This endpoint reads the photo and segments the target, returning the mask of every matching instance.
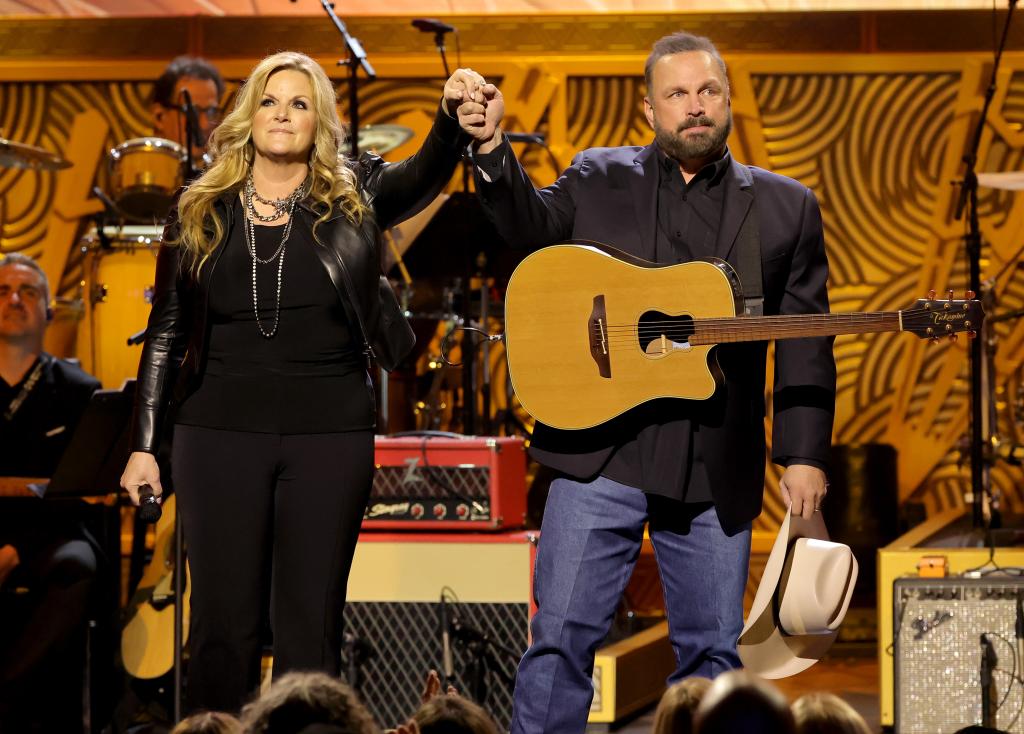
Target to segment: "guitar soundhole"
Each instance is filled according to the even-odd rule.
[[[671,316],[658,311],[648,311],[640,316],[637,331],[640,349],[646,354],[656,356],[667,354],[675,350],[690,350],[688,339],[694,332],[692,316],[684,315]]]

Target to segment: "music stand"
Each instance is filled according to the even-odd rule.
[[[61,497],[80,497],[105,495],[117,491],[120,477],[130,453],[129,428],[136,382],[128,379],[120,390],[99,390],[93,394],[74,431],[70,441],[59,461],[52,477],[40,492],[48,498]]]

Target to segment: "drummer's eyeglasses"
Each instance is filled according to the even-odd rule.
[[[222,112],[219,106],[214,105],[207,107],[195,107],[197,113],[206,117],[210,122],[219,122],[222,116]],[[177,106],[160,103],[166,109],[183,112],[185,108]]]

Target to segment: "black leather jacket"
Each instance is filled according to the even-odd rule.
[[[361,327],[366,352],[388,370],[411,349],[414,339],[409,325],[399,314],[394,296],[380,274],[381,231],[418,212],[442,190],[456,168],[464,138],[456,121],[439,108],[433,126],[418,153],[400,163],[388,164],[376,155],[364,154],[354,166],[362,195],[371,208],[360,227],[353,226],[339,210],[316,228],[318,255],[348,311],[350,322]],[[239,192],[228,190],[214,206],[225,225],[225,236],[195,278],[181,262],[181,247],[162,245],[157,260],[154,297],[139,368],[131,442],[132,451],[157,452],[169,405],[179,403],[199,386],[204,370],[209,336],[208,299],[212,274],[234,225],[232,200]],[[305,201],[297,206],[295,214],[311,229],[318,216]],[[177,239],[176,208],[164,231],[164,242]]]

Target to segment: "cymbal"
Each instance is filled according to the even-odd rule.
[[[360,128],[358,132],[358,145],[360,153],[367,151],[372,151],[380,155],[390,152],[412,138],[414,134],[413,130],[404,126],[392,124],[380,124],[378,125],[367,125]],[[345,151],[347,154],[351,150],[351,146],[346,142]]]
[[[1024,172],[1010,171],[1012,172],[999,172],[981,173],[977,174],[978,185],[990,188],[1005,190],[1024,190]]]
[[[72,163],[51,152],[41,148],[0,138],[0,168],[12,168],[42,170],[57,170],[71,167]]]

